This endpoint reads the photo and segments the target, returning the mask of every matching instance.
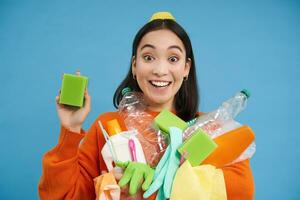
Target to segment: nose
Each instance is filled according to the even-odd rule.
[[[168,63],[166,63],[162,61],[158,62],[157,62],[153,68],[153,72],[152,70],[153,74],[154,74],[160,77],[165,75],[168,74]]]

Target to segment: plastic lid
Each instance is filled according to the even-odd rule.
[[[240,92],[244,94],[245,94],[248,99],[251,95],[249,91],[245,89],[244,89]]]
[[[195,118],[187,122],[188,126],[192,126],[194,123],[195,125],[195,123],[197,119],[198,118]]]
[[[127,93],[132,91],[130,87],[126,87],[122,90],[121,94],[122,92],[122,96],[123,96]]]

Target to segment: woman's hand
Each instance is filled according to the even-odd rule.
[[[59,104],[60,95],[60,91],[58,96],[56,96],[56,106],[58,115],[61,123],[64,127],[69,129],[74,132],[78,132],[79,133],[81,129],[81,127],[91,109],[91,98],[88,93],[88,92],[87,88],[84,95],[85,100],[84,102],[84,106],[80,108]],[[77,75],[80,76],[80,72],[76,72]]]

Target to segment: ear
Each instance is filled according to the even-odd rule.
[[[136,73],[136,59],[134,55],[132,58],[131,64],[132,63],[131,67],[132,71],[132,75],[135,75]]]
[[[189,58],[188,58],[186,63],[185,66],[184,73],[184,77],[187,77],[189,74],[190,69],[192,64],[192,60]]]

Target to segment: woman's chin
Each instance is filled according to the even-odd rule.
[[[148,99],[150,100],[147,100],[148,106],[151,110],[158,111],[166,108],[167,109],[171,109],[172,105],[172,100],[169,100],[171,99],[167,97],[161,98],[163,97],[157,98],[159,97],[153,98],[154,97]]]

